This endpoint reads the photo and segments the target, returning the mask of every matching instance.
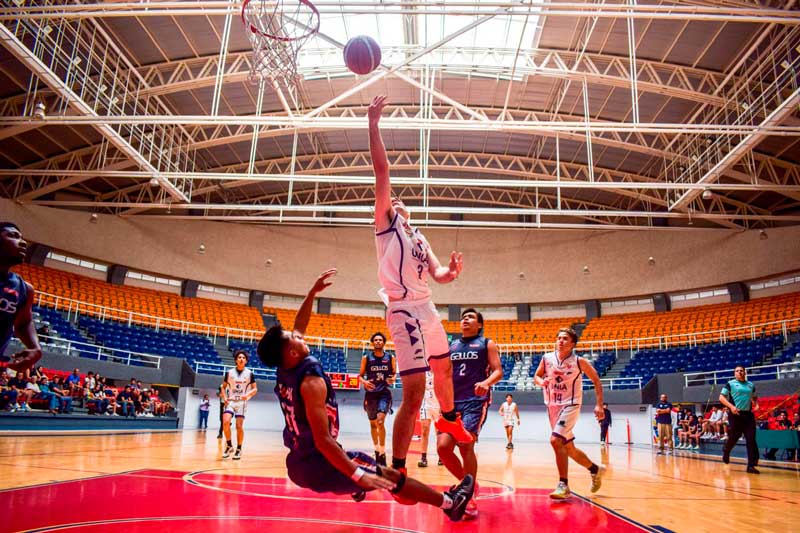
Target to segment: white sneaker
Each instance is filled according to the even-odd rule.
[[[554,491],[550,493],[549,498],[557,500],[563,500],[568,499],[571,495],[570,489],[566,483],[560,481]]]
[[[694,451],[699,451],[700,449],[699,445],[695,445],[692,449]]]
[[[605,466],[599,465],[597,473],[591,475],[592,480],[591,489],[591,493],[596,493],[601,487],[602,481],[602,477],[605,470]]]

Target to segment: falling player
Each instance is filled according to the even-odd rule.
[[[552,433],[549,441],[554,450],[559,477],[557,488],[550,494],[550,498],[561,500],[569,498],[571,494],[568,483],[568,459],[572,459],[589,470],[592,478],[591,492],[597,492],[600,487],[604,468],[592,462],[584,452],[575,447],[573,429],[578,419],[582,402],[582,374],[585,373],[594,384],[596,398],[595,415],[598,420],[603,419],[603,391],[599,376],[594,368],[588,361],[574,353],[574,348],[577,342],[577,334],[572,328],[561,328],[557,334],[555,351],[544,354],[534,375],[535,383],[544,389],[544,401],[547,406]]]
[[[396,348],[397,363],[403,386],[403,400],[394,420],[392,440],[392,467],[405,472],[407,454],[414,428],[414,423],[421,405],[425,388],[425,372],[430,369],[434,375],[434,389],[441,408],[441,416],[435,423],[437,430],[453,435],[459,442],[470,442],[472,438],[457,415],[453,402],[452,368],[446,334],[432,300],[427,279],[429,275],[438,283],[454,282],[462,270],[462,255],[453,251],[447,266],[441,265],[421,231],[410,225],[410,215],[405,205],[399,198],[391,196],[391,189],[388,160],[379,127],[382,110],[386,104],[386,96],[377,96],[369,106],[369,143],[375,177],[375,237],[379,267],[378,276],[382,287],[380,294],[387,307],[387,324]]]
[[[268,367],[278,367],[275,391],[285,419],[284,444],[290,450],[286,462],[289,477],[296,485],[321,493],[350,494],[359,502],[365,497],[365,491],[385,489],[411,503],[421,502],[438,507],[453,521],[460,520],[473,493],[474,479],[467,475],[456,487],[441,493],[395,469],[379,466],[369,455],[359,452],[346,452],[336,441],[339,431],[339,414],[334,390],[319,361],[310,354],[304,338],[315,296],[331,284],[337,270],[331,269],[321,275],[310,290],[297,313],[293,330],[288,331],[277,325],[269,329],[260,340],[257,351],[262,362]]]
[[[506,401],[501,404],[499,409],[499,413],[502,419],[507,438],[507,444],[506,449],[512,450],[514,449],[513,440],[513,431],[515,425],[520,426],[520,418],[517,404],[513,400],[513,396],[510,394],[506,394]]]
[[[437,448],[440,459],[448,470],[459,480],[468,473],[477,479],[478,465],[474,447],[486,418],[491,400],[491,387],[503,378],[502,368],[496,343],[482,335],[483,315],[471,307],[463,311],[461,317],[462,337],[450,344],[451,359],[454,368],[453,377],[455,408],[461,417],[465,427],[473,437],[473,442],[465,443],[457,443],[453,436],[446,433],[440,433],[437,438]],[[474,497],[467,507],[465,518],[477,518],[477,507]],[[453,452],[457,444],[459,449],[461,460]]]
[[[226,459],[233,453],[233,460],[241,460],[241,452],[244,436],[243,425],[246,411],[247,401],[257,394],[257,384],[251,370],[245,367],[249,359],[249,354],[243,350],[237,350],[234,354],[236,367],[228,371],[223,386],[224,409],[223,414],[223,430],[226,441],[226,447],[221,458]],[[235,452],[232,445],[231,434],[231,420],[234,416],[236,420],[237,444]]]
[[[360,381],[365,388],[364,408],[367,413],[370,424],[371,434],[375,450],[375,458],[379,465],[386,466],[385,443],[385,419],[392,406],[392,397],[390,387],[394,383],[396,370],[394,357],[384,351],[386,339],[383,333],[375,332],[370,339],[374,349],[362,358],[359,374]]]

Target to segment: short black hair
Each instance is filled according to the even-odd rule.
[[[381,332],[374,332],[370,338],[370,342],[373,343],[374,343],[374,341],[375,337],[380,336],[383,340],[385,344],[386,340],[386,336]]]
[[[470,313],[475,313],[478,321],[481,324],[485,323],[484,322],[482,314],[475,309],[473,308],[467,308],[461,312],[461,318],[463,318],[465,314]]]
[[[510,397],[513,399],[513,395],[509,393],[507,394],[506,395],[507,398]]]
[[[2,221],[4,222],[0,222],[0,231],[2,231],[8,228],[12,228],[17,230],[17,231],[21,233],[21,229],[16,224],[9,221]]]
[[[278,324],[269,328],[262,337],[259,342],[257,348],[257,353],[260,360],[266,367],[277,367],[280,363],[283,349],[286,339],[283,334],[283,330],[282,325]]]
[[[233,356],[234,360],[240,355],[244,355],[247,361],[249,362],[249,358],[250,358],[249,352],[243,349],[238,349],[233,352]]]

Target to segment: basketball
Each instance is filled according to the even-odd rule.
[[[381,49],[377,42],[369,36],[357,36],[350,39],[347,43],[343,51],[344,61],[349,70],[357,74],[362,75],[370,73],[378,67],[381,61]]]

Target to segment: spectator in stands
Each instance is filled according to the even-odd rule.
[[[66,378],[65,386],[72,392],[82,393],[81,380],[79,369],[75,368],[71,374]]]
[[[788,413],[785,411],[781,411],[778,416],[773,422],[769,428],[771,430],[787,430],[791,429],[791,422],[788,418]],[[771,448],[766,450],[763,458],[770,460],[776,460],[777,448]],[[786,450],[788,456],[793,456],[793,450]]]
[[[51,392],[48,385],[46,376],[42,378],[42,382],[40,386],[39,377],[35,375],[30,378],[30,380],[26,386],[27,389],[34,391],[33,399],[40,399],[46,401],[48,404],[48,412],[54,415],[57,414],[58,400],[55,394]]]
[[[13,370],[20,371],[32,367],[41,357],[42,353],[36,333],[32,312],[32,306],[36,295],[32,285],[22,279],[18,274],[11,272],[11,268],[24,262],[27,252],[27,244],[17,226],[10,222],[0,222],[0,293],[0,360],[8,361],[7,366]],[[14,333],[26,348],[8,357],[3,355]]]
[[[153,417],[153,403],[150,396],[150,389],[143,389],[140,396],[140,401],[142,408],[142,412],[144,416],[149,417]]]
[[[8,375],[8,373],[4,368],[0,374],[0,408],[10,412],[16,412],[20,407],[17,402],[18,392],[10,383],[11,379]]]
[[[62,413],[70,413],[73,411],[72,406],[73,398],[70,389],[63,384],[63,378],[56,376],[49,385],[50,387],[50,391],[56,395],[59,403],[59,411]]]
[[[87,387],[84,388],[84,404],[88,409],[90,414],[96,414],[100,415],[104,414],[109,415],[107,410],[108,406],[108,402],[105,397],[104,391],[95,389],[96,387]]]
[[[36,366],[31,369],[29,373],[29,377],[35,377],[39,380],[46,376],[45,375],[41,366]]]
[[[138,388],[137,382],[135,378],[131,378],[130,383],[128,386],[132,389],[130,390]]]
[[[756,427],[754,411],[758,410],[758,404],[755,385],[746,379],[746,371],[743,365],[737,365],[734,371],[735,379],[729,381],[722,389],[719,401],[730,409],[730,425],[728,438],[723,449],[723,463],[728,464],[731,451],[741,436],[744,435],[746,444],[748,458],[747,473],[760,474],[756,467],[758,462],[759,454],[755,437]]]
[[[109,386],[105,385],[105,377],[100,386],[105,397],[108,402],[108,409],[112,416],[119,416],[117,413],[117,392]]]
[[[210,402],[208,394],[205,394],[200,404],[199,411],[200,418],[199,423],[199,429],[207,429],[208,425],[208,419],[210,408]]]
[[[667,394],[661,394],[659,403],[656,406],[656,418],[659,446],[659,454],[664,454],[664,442],[668,440],[670,453],[674,453],[674,441],[672,429],[672,416],[673,404],[669,402]]]
[[[689,446],[686,448],[696,451],[700,449],[699,443],[702,430],[702,425],[698,417],[694,414],[692,414],[688,425],[687,438]]]
[[[125,385],[124,389],[120,391],[117,395],[117,402],[121,408],[121,412],[123,416],[135,416],[134,405],[133,398],[131,392],[131,385]]]
[[[43,322],[41,326],[36,330],[37,334],[38,335],[45,336],[49,336],[50,334],[50,326],[48,322]]]
[[[85,389],[94,390],[96,386],[96,380],[95,375],[93,371],[89,371],[85,380],[84,381],[84,387]]]
[[[141,397],[142,391],[138,387],[131,387],[130,391],[133,403],[133,407],[135,415],[139,415],[143,414],[142,406],[141,401]]]
[[[722,409],[722,414],[720,422],[720,440],[723,440],[727,439],[729,428],[729,414],[730,410],[726,405]]]
[[[713,405],[707,417],[703,419],[702,424],[703,429],[702,438],[711,438],[715,436],[718,436],[716,428],[722,416],[721,410],[716,406]]]
[[[35,392],[27,388],[26,371],[18,371],[15,376],[9,380],[9,386],[17,391],[17,403],[21,406],[17,409],[20,411],[31,411],[29,403]]]

